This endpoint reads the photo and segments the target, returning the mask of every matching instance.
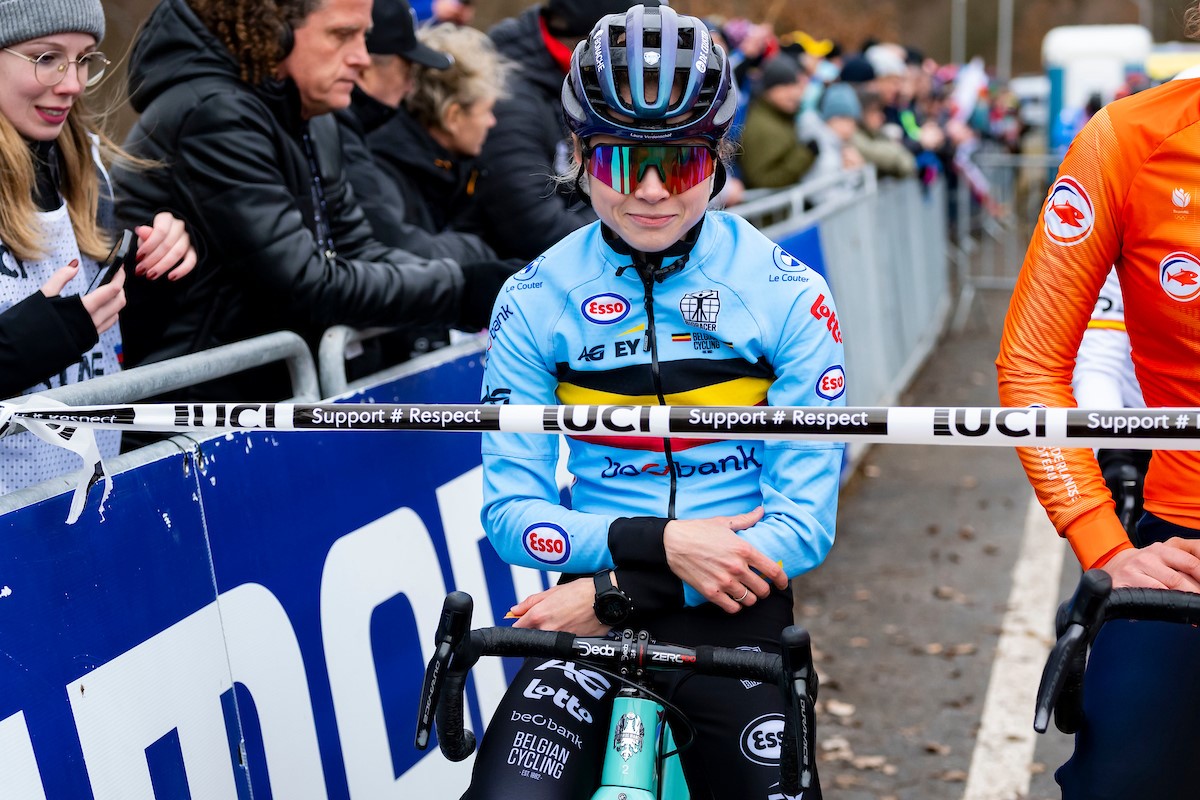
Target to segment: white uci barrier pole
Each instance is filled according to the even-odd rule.
[[[626,436],[722,439],[780,439],[927,445],[1086,447],[1117,446],[1128,449],[1200,449],[1200,408],[1169,408],[1101,410],[1030,407],[799,407],[488,405],[330,403],[326,404],[263,403],[143,404],[68,407],[39,403],[36,395],[23,404],[0,404],[0,433],[7,426],[51,429],[60,442],[69,438],[71,429],[90,428],[176,433],[197,430],[345,431],[383,430],[532,433],[599,436]]]

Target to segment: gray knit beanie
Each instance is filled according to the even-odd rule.
[[[105,34],[105,18],[100,0],[0,0],[0,47],[6,47],[43,36],[64,33],[78,32],[94,35],[98,43]]]

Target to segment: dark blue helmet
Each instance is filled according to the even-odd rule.
[[[595,26],[590,36],[576,47],[562,91],[564,113],[570,130],[583,140],[601,133],[627,139],[657,141],[670,139],[701,138],[716,146],[730,128],[737,106],[737,94],[733,86],[726,53],[713,43],[706,24],[697,17],[680,15],[668,6],[651,7],[636,5],[626,13],[604,16]],[[658,87],[653,101],[648,99],[647,88]],[[673,86],[683,87],[680,95],[672,100]]]

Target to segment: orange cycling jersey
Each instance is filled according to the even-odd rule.
[[[1116,267],[1125,301],[1125,317],[1136,371],[1147,407],[1200,405],[1200,79],[1175,81],[1110,104],[1094,116],[1072,143],[1044,205],[1037,232],[1033,236],[1010,305],[997,361],[1001,402],[1008,407],[1041,404],[1052,407],[1076,406],[1070,387],[1076,354],[1098,293],[1112,264]],[[1067,537],[1084,568],[1101,565],[1114,553],[1131,545],[1113,511],[1110,496],[1091,450],[1023,447],[1019,455],[1040,500],[1058,531]],[[1160,451],[1155,454],[1144,488],[1146,510],[1184,527],[1200,529],[1200,452]]]

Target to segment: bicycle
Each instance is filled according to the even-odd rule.
[[[1066,734],[1078,733],[1082,722],[1084,677],[1089,647],[1104,623],[1116,619],[1171,622],[1192,625],[1200,624],[1200,595],[1168,590],[1135,588],[1113,589],[1110,574],[1098,568],[1084,573],[1071,600],[1059,607],[1056,624],[1058,639],[1049,656],[1040,683],[1035,708],[1034,729],[1039,733],[1046,733],[1052,712],[1057,729]]]
[[[708,646],[688,647],[654,642],[646,631],[623,630],[618,638],[578,637],[568,633],[503,627],[469,629],[474,601],[464,592],[454,592],[446,597],[436,635],[436,647],[424,675],[414,746],[427,750],[435,720],[439,747],[446,758],[457,763],[475,752],[475,735],[464,727],[464,689],[467,674],[481,656],[511,656],[569,660],[585,664],[623,684],[611,701],[612,711],[600,785],[591,796],[592,800],[688,800],[689,794],[678,756],[691,739],[676,747],[672,724],[696,734],[678,711],[650,687],[650,673],[669,670],[690,670],[700,674],[761,681],[778,685],[785,699],[784,727],[780,743],[781,791],[788,797],[820,800],[821,794],[815,766],[815,701],[818,689],[809,634],[798,626],[788,626],[781,635],[782,655]]]

